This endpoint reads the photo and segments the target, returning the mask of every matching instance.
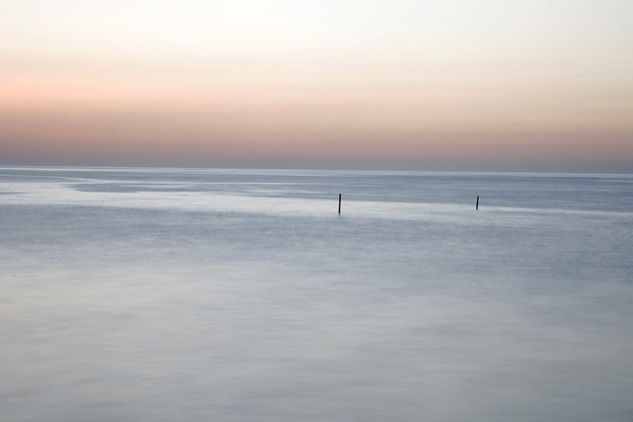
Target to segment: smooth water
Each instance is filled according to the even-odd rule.
[[[89,168],[3,168],[0,176],[0,421],[632,421],[633,409],[633,175],[592,175],[310,171]],[[343,194],[342,215],[337,216],[338,194]],[[481,197],[479,212],[474,209],[476,195]]]

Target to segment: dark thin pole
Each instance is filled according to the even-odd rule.
[[[341,202],[342,194],[339,194],[338,212],[339,216],[341,213]]]
[[[477,196],[476,203],[476,210],[478,210],[479,204],[479,196]]]

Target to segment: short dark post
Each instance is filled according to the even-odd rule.
[[[342,194],[339,194],[338,212],[339,216],[341,213],[341,200]]]
[[[477,196],[476,203],[476,210],[478,210],[479,204],[479,196]]]

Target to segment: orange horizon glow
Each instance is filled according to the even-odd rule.
[[[179,6],[155,6],[148,15],[146,2],[114,2],[108,7],[95,2],[60,2],[52,15],[37,9],[51,6],[35,1],[0,6],[3,39],[13,40],[0,48],[0,164],[62,163],[198,165],[301,166],[371,166],[384,168],[450,166],[498,168],[528,168],[544,162],[550,167],[633,170],[633,60],[628,52],[633,40],[624,18],[633,8],[624,2],[551,2],[513,8],[491,0],[475,8],[466,1],[454,1],[445,6],[424,2],[418,6],[405,2],[349,2],[334,3],[272,2],[265,9],[250,1],[204,3],[191,1]]]

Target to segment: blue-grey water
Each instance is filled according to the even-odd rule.
[[[633,175],[594,175],[324,171],[2,167],[0,171],[0,421],[276,421],[633,421]],[[338,193],[343,194],[342,215],[337,215]],[[474,209],[476,195],[481,196],[479,212]]]

